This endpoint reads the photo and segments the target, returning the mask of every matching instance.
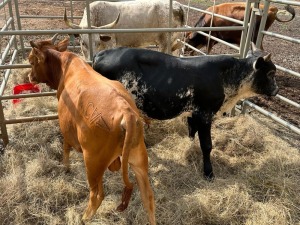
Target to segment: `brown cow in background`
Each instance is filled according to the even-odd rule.
[[[119,82],[110,80],[100,75],[96,72],[82,59],[73,53],[65,51],[69,43],[69,39],[65,39],[54,46],[55,36],[50,40],[35,42],[31,41],[32,50],[29,56],[29,61],[32,66],[32,70],[29,76],[31,82],[38,83],[42,82],[57,90],[59,123],[64,139],[64,164],[69,168],[69,155],[71,146],[83,154],[90,191],[89,202],[82,219],[85,220],[90,219],[95,213],[104,198],[103,185],[102,181],[104,172],[108,168],[113,171],[119,170],[122,166],[122,173],[125,186],[122,198],[122,203],[118,206],[118,210],[122,211],[127,208],[133,188],[133,184],[129,181],[128,172],[128,162],[134,171],[141,194],[142,201],[148,213],[149,220],[151,225],[156,224],[154,211],[155,209],[153,193],[148,178],[148,159],[144,141],[143,128],[143,122],[139,115],[139,112],[133,100],[124,87]],[[122,162],[119,160],[122,155]]]
[[[215,5],[214,13],[218,14],[238,20],[243,21],[244,19],[246,4],[245,2],[236,2],[232,3],[226,3]],[[198,21],[195,25],[195,27],[208,27],[237,26],[241,26],[238,24],[216,16],[213,17],[212,26],[211,23],[212,16],[208,14],[202,14]],[[270,6],[269,9],[265,27],[265,30],[268,30],[275,20],[282,22],[288,22],[292,20],[295,16],[295,11],[292,7],[288,5],[285,10],[280,10],[280,12],[285,11],[289,12],[292,16],[291,18],[285,21],[278,18],[277,15],[279,12],[278,8],[274,6]],[[241,34],[242,31],[212,31],[211,35],[228,42],[239,45],[240,44]],[[190,45],[194,47],[199,49],[204,46],[208,45],[208,38],[196,32],[188,33],[186,42]],[[252,40],[255,44],[258,34],[258,32],[261,20],[261,16],[257,16],[256,19],[255,29]],[[209,45],[207,48],[207,53],[209,54],[213,46],[219,42],[216,41],[210,38]],[[210,7],[205,10],[213,13],[213,6]],[[260,9],[264,9],[264,5],[260,5]],[[188,51],[191,49],[186,46],[186,50]],[[263,49],[261,44],[261,49]]]

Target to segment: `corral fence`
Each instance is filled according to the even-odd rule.
[[[58,118],[56,114],[50,115],[36,115],[29,117],[16,118],[12,119],[7,119],[4,112],[4,103],[13,99],[51,96],[55,96],[56,92],[51,92],[31,93],[15,95],[9,94],[5,95],[4,92],[12,70],[23,68],[30,68],[30,64],[22,63],[26,58],[30,49],[31,49],[25,40],[24,36],[47,35],[52,35],[56,33],[66,35],[70,33],[70,29],[58,30],[33,30],[35,29],[26,30],[22,29],[22,21],[27,18],[38,19],[57,19],[62,20],[64,16],[42,15],[24,15],[20,14],[19,5],[19,0],[4,0],[0,2],[0,20],[2,28],[0,33],[1,47],[0,69],[1,73],[0,100],[0,122],[1,132],[0,137],[3,141],[4,145],[8,145],[9,139],[7,129],[7,125],[11,124],[35,121],[49,120]],[[93,33],[142,33],[165,32],[181,32],[196,31],[206,36],[210,35],[204,32],[215,31],[226,31],[242,30],[241,42],[240,46],[231,44],[212,36],[209,37],[238,51],[238,52],[232,56],[244,58],[249,48],[253,29],[254,29],[255,15],[262,15],[262,18],[259,30],[260,30],[256,45],[259,46],[262,40],[262,35],[268,35],[272,36],[299,44],[300,40],[269,32],[263,30],[266,22],[267,14],[262,14],[258,6],[259,0],[246,0],[247,6],[245,13],[245,21],[240,21],[236,20],[216,14],[213,16],[224,18],[241,25],[242,26],[220,27],[191,27],[187,25],[181,28],[153,28],[149,29],[145,28],[141,29],[72,29],[72,34],[89,34],[89,40],[91,43]],[[247,112],[246,107],[251,107],[271,118],[297,133],[300,134],[299,128],[283,120],[269,112],[246,100],[243,103],[242,113]],[[69,6],[71,13],[70,20],[79,19],[82,17],[73,15],[73,6],[78,2],[85,3],[87,10],[87,17],[90,18],[89,3],[94,2],[89,0],[71,0],[67,2],[56,0],[65,7]],[[264,12],[266,12],[271,2],[300,6],[300,2],[292,1],[268,0],[264,3],[265,5]],[[300,77],[299,73],[276,65],[278,69],[293,75]],[[279,98],[295,107],[299,108],[299,104],[287,99],[282,96],[277,95]],[[195,10],[211,14],[210,12],[184,5],[187,10]],[[172,17],[171,11],[173,0],[170,0],[169,25],[171,27]],[[254,9],[250,10],[251,4],[254,4]],[[88,27],[91,27],[89,19],[88,20]],[[91,51],[89,56],[93,56],[94,53]],[[74,47],[70,45],[69,49],[72,50]],[[50,2],[45,0],[39,2]],[[180,39],[185,45],[188,45]]]

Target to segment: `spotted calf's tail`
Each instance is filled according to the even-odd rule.
[[[128,168],[128,161],[129,155],[131,148],[135,146],[137,141],[136,135],[136,116],[132,114],[128,115],[124,115],[122,120],[121,122],[121,126],[125,131],[125,136],[122,155],[122,175],[125,186],[123,190],[122,198],[122,202],[121,203],[117,208],[117,210],[121,212],[125,210],[127,207],[129,203],[133,189],[133,183],[131,183],[129,179]]]

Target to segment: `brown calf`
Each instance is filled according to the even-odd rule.
[[[214,13],[235,19],[237,20],[244,21],[244,18],[246,6],[246,2],[236,2],[232,3],[226,3],[215,5]],[[211,25],[212,16],[208,14],[203,14],[199,19],[195,25],[195,27],[208,27],[239,26],[238,24],[216,16],[214,16]],[[196,32],[192,33],[188,33],[186,42],[192,46],[199,49],[209,43],[207,47],[207,53],[209,54],[213,46],[219,42],[212,39],[208,42],[208,38]],[[289,20],[283,21],[277,17],[278,12],[278,8],[274,6],[270,6],[269,9],[265,27],[265,30],[268,30],[275,20],[282,22],[289,22],[295,17],[295,13],[294,9],[290,6],[286,6],[286,11],[290,13],[292,16]],[[241,31],[212,31],[211,35],[228,42],[235,44],[240,44],[241,35]],[[261,20],[261,16],[257,16],[256,21],[255,28],[252,41],[255,43],[258,35],[258,31]],[[213,8],[212,6],[206,9],[206,10],[213,13]],[[260,4],[261,11],[264,7],[264,5]],[[189,51],[188,46],[185,50]],[[263,49],[261,44],[261,49]]]
[[[128,205],[133,188],[133,184],[129,181],[128,172],[128,162],[134,171],[141,194],[142,201],[148,213],[150,224],[156,224],[154,212],[155,211],[154,198],[148,177],[148,160],[143,133],[143,122],[139,115],[139,112],[133,100],[124,87],[119,82],[110,80],[100,75],[92,69],[90,65],[73,53],[65,51],[69,43],[69,39],[65,39],[54,46],[55,37],[49,40],[36,42],[31,41],[32,50],[29,56],[29,61],[32,66],[32,70],[29,76],[31,82],[36,83],[45,83],[52,88],[57,90],[59,123],[64,139],[64,164],[69,168],[69,155],[71,146],[83,154],[90,191],[89,202],[82,219],[85,220],[90,219],[96,212],[104,197],[102,182],[104,172],[108,168],[113,171],[119,170],[122,166],[122,173],[125,186],[122,198],[122,202],[118,207],[119,212],[125,210]],[[119,157],[122,156],[122,164]]]

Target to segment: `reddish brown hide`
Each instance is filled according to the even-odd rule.
[[[84,160],[90,191],[89,202],[82,219],[85,220],[90,219],[95,213],[104,198],[102,177],[107,167],[114,171],[122,167],[122,174],[125,185],[122,198],[122,202],[118,208],[120,211],[125,210],[128,205],[133,188],[133,184],[129,181],[128,172],[128,162],[135,174],[140,191],[142,200],[149,217],[150,224],[156,224],[155,219],[155,209],[153,192],[150,186],[148,175],[148,158],[144,142],[143,127],[143,122],[139,115],[139,112],[133,100],[126,90],[119,82],[110,80],[100,75],[92,69],[90,65],[73,53],[65,51],[69,43],[68,38],[54,45],[55,37],[49,40],[36,42],[30,42],[32,50],[29,56],[29,61],[32,66],[32,70],[29,76],[31,82],[38,83],[42,82],[57,90],[59,123],[64,139],[64,163],[69,169],[69,155],[71,147],[83,153]],[[120,156],[122,156],[122,162],[120,162]]]

